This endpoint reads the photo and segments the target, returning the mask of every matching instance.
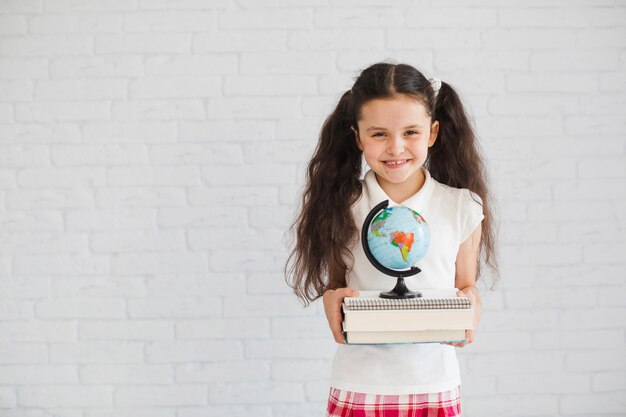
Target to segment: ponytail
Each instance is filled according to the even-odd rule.
[[[495,240],[492,213],[492,197],[488,190],[486,169],[471,124],[460,99],[457,93],[449,84],[442,82],[434,103],[434,110],[432,119],[440,121],[440,126],[437,140],[429,150],[425,165],[433,178],[442,183],[457,188],[466,188],[475,193],[481,198],[484,216],[482,228],[481,246],[485,255],[485,262],[495,270],[498,269],[495,253]],[[481,276],[480,261],[477,273],[477,279]]]
[[[361,194],[360,174],[362,157],[351,128],[355,124],[351,91],[347,91],[340,99],[336,109],[324,122],[317,146],[307,168],[306,185],[302,196],[300,212],[289,230],[296,229],[296,244],[285,265],[285,274],[288,284],[305,304],[322,296],[325,290],[346,287],[345,275],[347,267],[341,255],[351,256],[347,246],[358,230],[352,217],[351,208]]]

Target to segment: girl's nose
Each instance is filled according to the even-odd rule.
[[[404,150],[404,145],[403,140],[400,136],[396,135],[392,135],[388,140],[387,142],[388,142],[387,152],[392,155],[400,155]]]

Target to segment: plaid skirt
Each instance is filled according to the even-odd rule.
[[[460,400],[460,385],[449,391],[433,393],[397,395],[388,395],[368,394],[337,389],[333,387],[330,388],[326,417],[461,417]]]

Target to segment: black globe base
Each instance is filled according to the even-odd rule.
[[[420,291],[413,291],[409,290],[404,281],[404,277],[398,276],[396,286],[390,291],[382,292],[378,295],[382,298],[393,299],[407,299],[423,297]]]

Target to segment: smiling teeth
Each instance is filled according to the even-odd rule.
[[[401,161],[387,161],[386,163],[390,165],[398,165],[406,163],[409,160],[403,160]]]

